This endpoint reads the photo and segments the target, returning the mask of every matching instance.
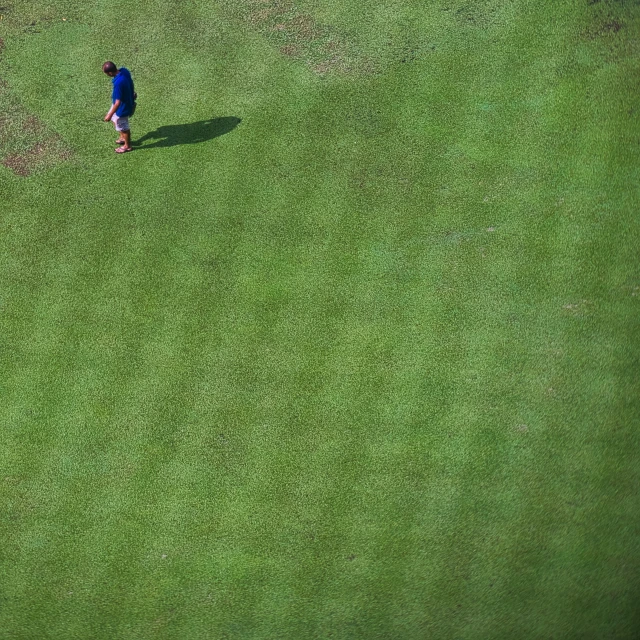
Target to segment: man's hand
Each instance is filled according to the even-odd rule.
[[[117,99],[113,104],[111,108],[105,116],[104,119],[105,122],[109,122],[111,119],[113,115],[117,110],[121,103],[121,99]]]

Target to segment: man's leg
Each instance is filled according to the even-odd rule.
[[[130,130],[128,127],[128,119],[122,119],[119,120],[120,130],[120,138],[116,142],[122,146],[116,148],[116,152],[121,153],[126,152],[132,150],[131,143],[130,145],[131,139]],[[126,126],[126,129],[122,128]]]
[[[123,148],[127,149],[131,149],[131,137],[130,130],[126,130],[121,132],[121,139],[124,141]]]
[[[122,144],[124,143],[124,139],[122,135],[122,133],[118,128],[117,120],[117,116],[114,115],[111,119],[114,126],[114,128],[119,135],[118,139],[116,140],[116,144]]]

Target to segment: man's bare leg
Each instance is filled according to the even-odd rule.
[[[123,137],[123,133],[125,132],[118,132],[115,122],[113,123],[114,127],[119,135],[118,139],[116,140],[116,144],[123,144],[125,141]]]
[[[123,145],[116,149],[117,152],[124,152],[132,150],[130,143],[131,138],[130,134],[130,130],[125,131],[121,131],[120,137],[117,142]]]

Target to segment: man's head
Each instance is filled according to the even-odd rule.
[[[118,73],[118,69],[115,64],[111,61],[108,61],[103,64],[102,68],[105,74],[106,74],[111,77],[113,77]]]

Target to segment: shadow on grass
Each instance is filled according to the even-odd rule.
[[[241,122],[240,118],[230,116],[217,118],[186,124],[167,125],[159,127],[155,130],[147,133],[136,141],[132,141],[132,146],[142,149],[147,149],[178,146],[180,145],[201,143],[223,135],[235,129]],[[147,141],[153,141],[149,145]]]

